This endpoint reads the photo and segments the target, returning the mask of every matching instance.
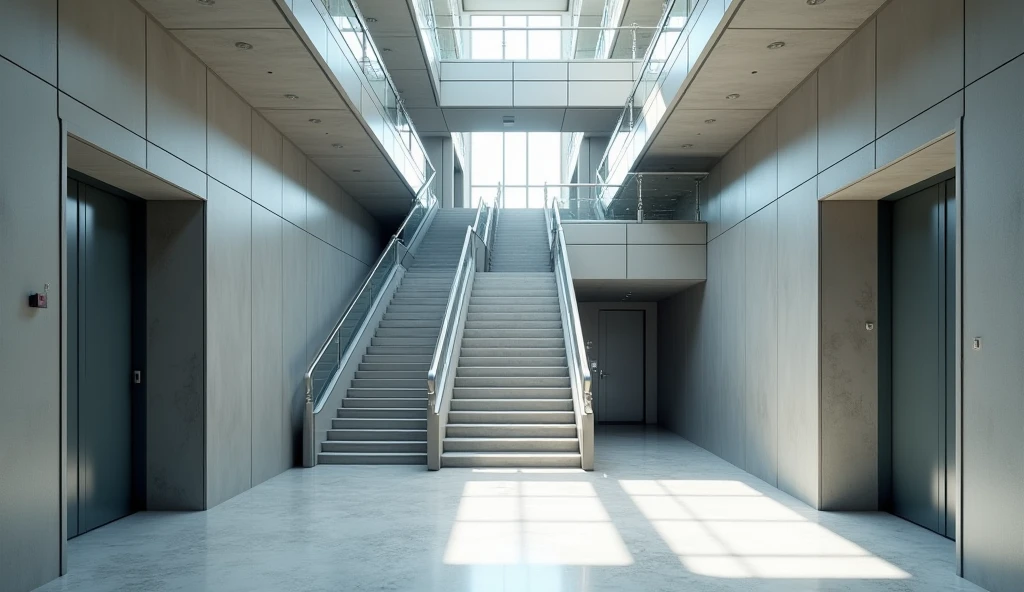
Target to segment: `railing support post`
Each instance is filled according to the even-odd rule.
[[[637,191],[638,195],[637,216],[637,222],[642,224],[644,220],[643,209],[642,184],[642,175],[637,174]]]

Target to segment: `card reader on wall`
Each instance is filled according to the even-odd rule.
[[[33,308],[46,308],[48,307],[46,294],[40,294],[36,293],[29,296],[29,306]]]

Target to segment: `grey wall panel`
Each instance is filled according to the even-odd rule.
[[[745,468],[746,432],[746,418],[745,373],[743,369],[747,363],[745,341],[746,280],[745,275],[745,242],[746,224],[733,227],[717,240],[723,243],[722,256],[723,280],[721,286],[721,309],[722,359],[726,364],[723,369],[721,401],[722,405],[719,410],[717,429],[724,437],[721,456],[740,468]]]
[[[958,125],[959,119],[963,114],[964,93],[960,91],[881,137],[875,142],[876,156],[875,161],[876,167],[882,167],[941,136],[954,131]]]
[[[57,91],[4,59],[0,61],[0,226],[0,324],[4,336],[0,341],[0,451],[0,550],[0,569],[4,586],[16,590],[30,590],[59,575],[61,541],[61,443],[58,435],[61,429],[61,301],[60,238],[61,205],[59,132],[56,117]],[[45,282],[51,285],[49,309],[29,309],[26,294],[42,291]]]
[[[818,261],[818,206],[815,183],[812,179],[778,200],[778,328],[779,332],[778,395],[778,487],[814,507],[818,505],[819,437],[818,396],[819,392]]]
[[[1024,37],[1020,32],[1020,24],[1024,18],[1024,4],[1016,0],[970,0],[965,3],[965,60],[966,82],[971,83],[1012,59],[1024,53]]]
[[[745,140],[737,144],[721,161],[722,173],[721,190],[719,194],[721,231],[724,232],[738,223],[745,217],[746,207],[746,179]]]
[[[252,295],[251,202],[244,196],[211,179],[207,209],[207,362],[206,432],[207,506],[211,507],[249,488],[251,484],[252,352]]]
[[[286,423],[282,421],[282,394],[284,390],[283,314],[284,300],[282,219],[258,205],[252,205],[252,259],[254,263],[252,271],[252,337],[251,348],[252,370],[252,484],[256,485],[282,472],[291,466],[291,433],[285,431]]]
[[[728,361],[725,344],[726,340],[722,326],[722,287],[724,280],[723,254],[725,241],[717,239],[708,244],[708,277],[706,297],[708,302],[707,315],[705,355],[708,362],[705,373],[706,394],[700,406],[700,428],[697,434],[699,444],[721,457],[723,453],[723,443],[728,436],[720,425],[720,413],[726,393],[724,382]]]
[[[146,136],[149,141],[200,170],[205,172],[207,163],[206,143],[207,74],[205,65],[154,21],[147,17]]]
[[[705,183],[702,187],[701,194],[705,196],[707,205],[701,204],[701,218],[708,223],[708,239],[709,241],[722,233],[721,211],[722,169],[721,160],[718,164],[711,169]]]
[[[286,221],[283,225],[283,289],[285,294],[282,326],[284,367],[283,410],[282,418],[288,426],[286,433],[291,435],[291,458],[293,464],[301,464],[301,445],[302,419],[304,411],[305,391],[303,376],[312,358],[312,353],[307,348],[307,317],[306,313],[307,273],[307,233]]]
[[[877,321],[878,270],[877,202],[824,202],[821,206],[821,277],[820,281],[821,355],[820,425],[821,429],[821,508],[832,510],[875,510],[878,502],[878,480],[877,333],[866,326]]]
[[[283,142],[282,158],[283,180],[282,217],[299,227],[303,229],[307,229],[306,176],[306,158],[300,150],[285,138]]]
[[[1024,153],[1024,130],[1019,99],[1024,93],[1024,59],[1019,58],[967,88],[963,153],[963,327],[964,346],[963,373],[963,500],[962,540],[965,577],[992,591],[1018,590],[1024,578],[1024,507],[1019,503],[1024,480],[1024,436],[1020,427],[1024,424],[1024,365],[1020,364],[1024,350],[1024,320],[1018,295],[1024,292],[1024,169],[1020,165],[1020,154]],[[972,350],[970,340],[981,337],[982,350]]]
[[[207,141],[207,171],[211,177],[245,196],[251,196],[252,178],[251,170],[252,164],[252,137],[251,108],[220,79],[211,72],[207,74],[207,108],[208,118]]]
[[[146,136],[146,14],[129,0],[98,0],[94,2],[59,2],[59,41],[58,81],[60,89],[86,105],[142,137]]]
[[[822,198],[867,176],[875,167],[875,143],[871,143],[818,175],[817,180],[818,197]]]
[[[283,145],[282,135],[259,114],[253,111],[252,120],[252,200],[278,216],[282,216],[283,185],[284,181],[282,157]]]
[[[818,76],[816,71],[785,100],[778,106],[778,194],[783,195],[814,176],[817,172],[818,144],[817,122],[818,116]]]
[[[778,437],[778,319],[777,311],[778,234],[777,204],[773,202],[745,221],[745,361],[745,391],[746,425],[745,469],[772,485],[777,485]]]
[[[748,134],[746,141],[746,162],[747,170],[745,188],[746,193],[745,216],[750,216],[769,203],[773,202],[778,196],[778,124],[777,111],[772,111]]]
[[[824,170],[875,140],[875,21],[871,22],[859,31],[821,66],[818,73],[818,171]]]
[[[964,0],[895,0],[884,7],[877,16],[877,136],[883,135],[961,89],[964,83]]]
[[[0,56],[4,57],[53,85],[57,83],[57,0],[39,0],[31,2],[24,2],[20,0],[0,0],[0,13],[5,16],[0,21]]]
[[[204,241],[205,229],[204,204],[200,202],[171,202],[156,201],[147,203],[147,354],[145,371],[147,420],[146,507],[151,510],[200,510],[205,508],[204,472],[205,438],[205,282]]]

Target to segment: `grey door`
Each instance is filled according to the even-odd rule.
[[[952,514],[955,503],[953,496],[954,471],[953,363],[955,241],[953,193],[944,182],[897,201],[893,206],[892,263],[892,464],[893,512],[900,516],[949,537],[954,535]]]
[[[68,270],[68,483],[68,536],[80,534],[129,514],[132,510],[132,420],[131,381],[132,377],[131,220],[129,205],[123,200],[86,184],[69,181],[67,218]]]
[[[601,310],[599,314],[599,337],[598,380],[596,419],[601,422],[622,423],[642,423],[644,418],[645,311]]]

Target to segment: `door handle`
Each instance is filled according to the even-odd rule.
[[[604,370],[600,370],[599,372],[599,376],[602,380],[603,379],[607,376],[610,376]]]

